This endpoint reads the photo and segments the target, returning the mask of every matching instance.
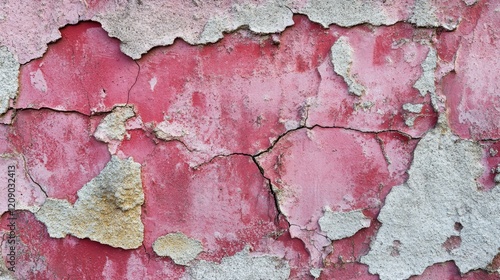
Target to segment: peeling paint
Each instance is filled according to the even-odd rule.
[[[273,33],[282,31],[288,26],[293,24],[291,11],[280,1],[263,1],[260,5],[250,4],[231,4],[201,1],[188,1],[173,3],[165,3],[161,1],[150,1],[146,2],[132,1],[111,11],[96,15],[93,19],[100,22],[105,30],[113,37],[119,38],[122,42],[121,48],[123,52],[133,58],[138,59],[153,47],[171,45],[176,38],[181,38],[191,44],[203,44],[215,42],[222,38],[224,33],[233,31],[243,26],[247,26],[252,31],[259,33]]]
[[[231,257],[224,257],[220,263],[204,261],[199,261],[197,262],[187,269],[187,274],[184,279],[202,280],[231,279],[257,279],[282,280],[287,279],[290,275],[290,267],[288,263],[277,256],[250,254],[248,246],[244,250]]]
[[[340,37],[331,48],[331,60],[334,66],[334,71],[343,78],[346,83],[348,87],[349,92],[357,96],[361,96],[365,91],[365,87],[361,84],[357,82],[353,73],[351,73],[351,65],[354,59],[353,54],[353,50],[348,41],[347,37]]]
[[[398,21],[398,18],[388,16],[384,7],[375,1],[353,0],[346,0],[334,1],[330,0],[326,1],[322,0],[309,0],[303,8],[298,9],[299,14],[300,13],[306,14],[312,21],[320,23],[323,27],[327,27],[331,24],[337,24],[341,26],[348,27],[360,24],[366,23],[374,25],[386,25],[393,24]]]
[[[414,113],[421,113],[424,104],[417,104],[405,103],[407,104],[403,104],[403,109],[409,112]]]
[[[81,238],[86,238],[115,247],[127,249],[133,249],[141,246],[144,236],[144,227],[141,221],[141,206],[144,201],[140,171],[140,164],[134,162],[131,158],[122,160],[114,156],[98,176],[93,179],[78,191],[78,199],[74,205],[65,200],[48,198],[35,214],[37,219],[45,224],[51,237],[56,238],[63,238],[68,234]]]
[[[435,263],[453,260],[463,274],[475,269],[486,268],[498,252],[499,247],[500,221],[498,217],[500,190],[498,186],[488,192],[479,191],[476,179],[481,176],[483,169],[480,163],[483,153],[478,143],[460,139],[454,135],[445,125],[441,125],[426,134],[415,150],[413,162],[409,172],[409,179],[405,184],[394,187],[388,197],[377,219],[383,224],[371,245],[371,252],[361,258],[362,262],[369,265],[371,273],[379,274],[381,279],[405,279],[413,275],[420,275],[425,268]]]
[[[420,78],[414,83],[414,88],[418,90],[422,96],[426,96],[429,93],[431,96],[431,101],[433,106],[436,111],[438,110],[437,106],[437,102],[435,80],[435,70],[437,66],[437,54],[435,49],[429,46],[429,50],[426,59],[421,63],[422,70],[422,74]]]
[[[115,106],[111,113],[106,116],[100,123],[94,133],[96,139],[103,142],[108,143],[114,140],[122,141],[124,139],[126,132],[125,122],[129,119],[136,115],[135,114],[133,106]]]
[[[18,91],[18,83],[19,70],[20,66],[15,57],[5,46],[0,46],[0,115],[6,113],[9,107],[10,101],[16,99]]]
[[[321,230],[327,233],[328,238],[332,240],[337,240],[352,236],[361,229],[369,227],[371,223],[371,219],[363,214],[361,210],[357,210],[346,212],[333,212],[330,208],[326,208],[322,217],[318,220]]]
[[[203,251],[203,247],[201,243],[197,240],[189,238],[185,234],[181,233],[171,233],[166,235],[158,237],[153,244],[153,249],[157,255],[165,257],[166,256],[170,257],[176,264],[183,265],[185,266],[195,259],[197,255]]]

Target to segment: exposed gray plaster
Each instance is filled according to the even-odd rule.
[[[114,155],[101,173],[81,188],[78,192],[78,199],[73,206],[67,200],[48,198],[35,215],[37,219],[46,225],[50,236],[54,238],[63,238],[68,234],[81,238],[86,238],[116,247],[127,249],[135,249],[142,245],[144,234],[144,227],[141,220],[141,206],[144,200],[141,177],[141,166],[130,158],[122,160]]]
[[[303,8],[299,8],[298,12],[307,15],[311,21],[319,23],[324,27],[327,27],[332,24],[336,24],[341,26],[348,27],[364,23],[368,23],[374,25],[388,25],[393,24],[398,20],[395,18],[391,19],[387,17],[383,10],[375,1],[353,0],[310,0]]]
[[[113,108],[112,112],[105,117],[100,123],[97,128],[94,134],[95,138],[103,142],[108,143],[113,140],[123,141],[126,131],[125,122],[132,117],[136,115],[132,106],[117,106]]]
[[[348,86],[349,92],[355,95],[360,96],[364,93],[365,89],[364,86],[357,82],[351,72],[351,67],[353,60],[353,51],[346,37],[340,37],[331,48],[331,59],[335,72],[342,77]]]
[[[288,279],[290,272],[290,267],[288,263],[280,257],[267,255],[255,255],[249,253],[249,249],[247,246],[244,250],[230,257],[223,258],[220,264],[202,260],[197,262],[188,268],[184,279],[205,280],[216,280],[220,279],[231,280],[238,280],[242,279],[251,280],[273,280]]]
[[[188,237],[182,233],[171,233],[157,238],[153,244],[153,249],[157,255],[162,256],[167,256],[171,258],[176,264],[183,265],[188,265],[191,261],[195,259],[197,255],[203,251],[203,246],[198,240],[192,239]]]
[[[500,183],[500,164],[496,166],[495,172],[496,174],[494,178],[495,183]],[[490,155],[491,153],[491,148],[490,150]],[[495,154],[498,153],[497,151]]]
[[[310,270],[310,274],[316,279],[320,277],[322,270],[318,268],[313,268],[311,269]]]
[[[500,213],[500,187],[498,186],[488,192],[478,191],[477,179],[483,174],[483,168],[480,162],[483,155],[482,150],[478,143],[460,139],[451,133],[447,125],[438,125],[438,127],[428,132],[415,149],[413,162],[409,171],[409,180],[404,184],[393,188],[387,198],[378,218],[382,225],[372,243],[370,252],[361,258],[362,262],[369,265],[370,273],[379,274],[381,279],[406,279],[412,275],[420,275],[428,266],[453,259],[462,273],[481,268],[486,268],[500,249]]]
[[[429,27],[431,28],[442,27],[448,30],[454,30],[458,25],[460,19],[451,16],[443,15],[442,13],[436,5],[436,1],[430,0],[416,0],[415,3],[412,14],[408,20],[408,22],[412,23],[419,27]],[[437,15],[441,13],[442,19],[439,19]],[[452,2],[447,5],[452,5],[456,4]]]
[[[338,240],[352,236],[362,228],[366,228],[370,226],[371,220],[363,214],[361,210],[357,210],[348,212],[332,212],[329,208],[325,208],[323,216],[319,220],[318,222],[322,231],[326,232],[329,239],[334,240]]]
[[[15,57],[5,46],[0,46],[0,115],[6,113],[9,107],[10,100],[14,100],[17,96],[19,83],[18,81],[19,69],[20,66]]]
[[[274,33],[282,31],[288,26],[293,25],[292,12],[281,3],[282,1],[270,1],[258,6],[251,4],[234,4],[229,14],[219,15],[213,17],[208,20],[199,38],[196,43],[200,44],[213,43],[223,38],[224,34],[235,30],[242,26],[248,26],[249,29],[257,33]]]
[[[435,70],[437,66],[437,55],[436,51],[433,47],[429,47],[428,53],[425,59],[421,64],[422,70],[422,74],[420,78],[416,81],[413,87],[418,90],[422,96],[426,96],[428,92],[431,96],[431,100],[433,108],[437,111],[437,100],[435,82]]]
[[[403,105],[403,110],[404,110],[410,113],[414,113],[407,115],[405,113],[405,124],[410,127],[413,127],[415,121],[417,117],[418,116],[413,114],[418,114],[421,113],[421,112],[423,108],[423,104],[417,104],[407,103]]]
[[[155,46],[171,45],[176,38],[181,38],[191,44],[201,44],[217,41],[223,37],[223,33],[233,31],[243,26],[247,26],[251,30],[258,33],[274,33],[283,31],[287,26],[293,25],[292,12],[282,3],[285,1],[264,1],[257,5],[243,1],[230,5],[226,3],[215,1],[200,1],[166,2],[157,0],[138,3],[130,0],[126,5],[121,5],[112,11],[95,16],[94,20],[99,21],[110,36],[118,38],[122,41],[121,48],[124,53],[135,59],[139,59],[142,55]]]
[[[479,1],[477,0],[463,0],[463,1],[467,6],[471,6],[477,3]]]
[[[175,140],[179,140],[183,138],[184,136],[189,135],[189,131],[184,127],[178,124],[172,123],[168,120],[165,120],[161,122],[154,128],[154,132],[157,138],[167,141]]]
[[[419,104],[405,103],[407,104],[403,104],[403,110],[413,113],[421,113],[421,112],[423,108],[423,104]]]

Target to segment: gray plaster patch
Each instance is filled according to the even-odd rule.
[[[477,0],[463,0],[463,1],[467,6],[471,6],[477,3],[479,1]]]
[[[132,58],[137,59],[153,47],[171,45],[176,38],[181,38],[191,44],[202,44],[210,42],[215,42],[222,38],[224,32],[231,32],[245,25],[252,31],[259,33],[270,33],[281,32],[288,26],[293,25],[292,12],[284,5],[283,1],[264,0],[259,4],[239,3],[229,4],[217,1],[172,1],[168,2],[156,0],[144,2],[129,1],[109,12],[97,15],[93,19],[99,21],[110,36],[118,38],[122,41],[121,50]]]
[[[223,258],[220,264],[202,260],[197,262],[188,268],[185,277],[182,279],[207,280],[216,280],[220,279],[231,280],[238,280],[242,279],[251,280],[275,280],[288,279],[290,275],[290,265],[284,260],[276,256],[264,255],[254,255],[249,253],[249,249],[247,246],[244,250],[230,257]]]
[[[425,59],[421,64],[422,70],[422,74],[420,78],[416,81],[413,87],[418,90],[422,96],[426,96],[428,92],[431,95],[431,101],[434,109],[437,110],[437,102],[435,82],[435,70],[437,66],[437,54],[435,48],[429,47],[428,53]]]
[[[200,241],[193,239],[188,237],[182,233],[171,233],[157,238],[153,244],[153,249],[157,255],[162,256],[167,256],[171,258],[176,264],[183,265],[188,265],[191,261],[195,259],[197,255],[203,251],[203,247]]]
[[[178,124],[174,123],[172,123],[168,120],[165,120],[161,122],[154,128],[154,132],[157,138],[167,141],[175,140],[179,140],[183,138],[184,136],[189,135],[189,131],[184,127]]]
[[[441,7],[435,6],[441,3],[433,0],[416,0],[415,3],[412,14],[408,20],[408,22],[412,23],[419,27],[427,27],[431,28],[442,27],[448,30],[454,30],[458,25],[460,19],[444,13]],[[459,4],[457,3],[449,2],[448,5]]]
[[[81,238],[86,238],[115,247],[127,249],[134,249],[141,246],[144,236],[144,227],[141,220],[141,206],[144,201],[144,194],[142,189],[141,172],[141,166],[130,158],[123,161],[114,155],[101,173],[81,188],[78,192],[78,199],[74,205],[65,200],[48,198],[35,215],[37,219],[46,225],[49,235],[54,238],[63,238],[68,234]]]
[[[417,116],[413,116],[415,115],[411,116],[405,116],[405,124],[409,127],[413,127],[416,119],[417,119]]]
[[[20,66],[15,57],[5,46],[0,46],[0,115],[6,113],[9,107],[10,100],[14,100],[17,96],[19,83],[18,80],[19,70]]]
[[[136,115],[132,106],[116,106],[111,113],[106,116],[100,123],[97,128],[94,134],[95,138],[103,142],[108,143],[113,140],[123,141],[126,131],[125,122],[132,117]]]
[[[408,111],[406,112],[417,113],[421,113],[421,112],[423,108],[423,104],[417,104],[407,103],[403,105],[403,110]]]
[[[369,265],[369,273],[379,274],[381,279],[406,279],[411,276],[421,274],[427,267],[437,263],[453,260],[462,273],[481,268],[486,268],[498,252],[500,245],[500,218],[498,214],[500,210],[500,189],[498,185],[489,192],[478,191],[477,179],[484,173],[481,161],[483,155],[482,150],[478,143],[460,139],[451,133],[446,125],[438,125],[438,127],[428,132],[420,141],[415,150],[413,162],[408,172],[409,178],[405,184],[393,188],[387,197],[378,219],[382,224],[373,242],[369,253],[361,258],[361,262]]]
[[[413,12],[408,21],[420,27],[438,27],[439,23],[438,19],[436,15],[436,7],[433,5],[431,0],[416,0],[414,5]]]
[[[496,174],[494,178],[495,183],[500,183],[500,164],[496,166],[495,172]],[[490,151],[490,155],[492,154],[492,150],[493,150],[493,154],[499,153],[497,152],[499,151],[495,151],[495,150],[491,148]]]
[[[357,210],[348,212],[332,212],[330,209],[326,208],[323,215],[318,222],[322,231],[326,232],[329,239],[334,240],[338,240],[352,236],[362,228],[366,228],[370,226],[371,220],[363,214],[361,210]]]
[[[332,24],[336,24],[341,26],[348,27],[364,23],[368,23],[374,25],[388,25],[393,24],[398,20],[394,19],[389,19],[381,8],[376,3],[376,1],[352,0],[311,0],[302,8],[298,9],[298,13],[306,14],[310,20],[319,23],[324,27],[327,27]]]
[[[318,268],[313,268],[311,269],[310,270],[310,274],[316,279],[320,277],[322,270]]]
[[[348,86],[349,92],[357,96],[361,96],[365,90],[364,86],[357,82],[351,72],[351,67],[353,60],[353,51],[346,37],[340,37],[331,48],[331,59],[335,72],[342,77]]]

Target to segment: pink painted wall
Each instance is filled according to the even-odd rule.
[[[319,1],[314,0],[208,1],[123,1],[71,0],[5,1],[0,2],[0,201],[3,261],[0,270],[5,279],[478,279],[500,279],[500,186],[500,153],[500,32],[500,2],[495,0]]]

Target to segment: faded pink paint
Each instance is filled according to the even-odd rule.
[[[202,242],[204,250],[197,259],[218,262],[250,245],[252,252],[277,255],[290,263],[292,279],[313,279],[308,270],[315,266],[323,269],[320,279],[377,279],[359,259],[370,250],[370,243],[381,225],[376,218],[391,188],[406,181],[414,150],[420,138],[437,123],[438,113],[432,109],[430,94],[423,98],[413,86],[423,73],[421,66],[431,47],[436,47],[439,56],[437,94],[446,98],[446,108],[453,131],[463,138],[483,140],[485,173],[480,181],[487,190],[494,187],[492,168],[500,164],[500,155],[487,152],[500,150],[497,73],[500,69],[497,30],[500,15],[493,3],[482,1],[467,9],[463,1],[444,2],[432,1],[439,12],[436,16],[440,23],[463,17],[456,31],[448,32],[401,23],[379,27],[364,25],[344,29],[334,25],[324,28],[300,15],[293,16],[295,25],[278,34],[263,36],[240,30],[226,36],[216,44],[192,46],[178,39],[172,46],[155,48],[135,62],[121,52],[118,39],[110,38],[97,22],[83,22],[60,29],[62,39],[50,45],[44,56],[45,44],[59,38],[59,28],[116,7],[110,1],[82,1],[64,1],[60,6],[44,1],[47,6],[37,15],[38,3],[27,1],[3,6],[9,20],[0,23],[1,30],[10,30],[0,40],[0,44],[9,46],[22,63],[19,96],[8,116],[2,116],[0,127],[0,154],[13,154],[0,159],[0,168],[17,164],[22,206],[40,206],[45,199],[36,183],[51,197],[74,202],[81,187],[99,174],[111,157],[108,146],[92,137],[96,127],[115,105],[129,103],[137,110],[136,125],[126,131],[128,135],[117,147],[116,154],[122,158],[131,157],[141,165],[145,201],[141,218],[146,230],[143,248],[124,250],[69,236],[62,239],[50,238],[44,225],[27,211],[17,211],[20,238],[17,277],[21,279],[62,279],[86,277],[90,279],[180,279],[185,273],[185,268],[155,254],[151,246],[159,236],[178,231]],[[325,207],[341,212],[360,209],[371,219],[371,225],[350,237],[333,241],[326,238],[318,223]],[[360,98],[349,94],[345,80],[334,72],[330,50],[340,37],[345,37],[354,51],[350,72],[367,90]],[[462,275],[452,262],[430,266],[421,274],[410,279],[499,279],[498,273],[475,271]],[[388,15],[397,22],[411,16],[409,2],[387,8]],[[157,132],[172,126],[180,134],[163,141]],[[423,104],[422,113],[405,112],[402,106],[407,103]],[[2,215],[1,230],[8,230],[7,215]],[[405,123],[407,117],[416,117],[414,127],[408,127]],[[0,202],[0,211],[6,211],[6,203]],[[20,11],[27,11],[18,17],[11,16]],[[305,3],[294,3],[299,9]],[[221,9],[231,6],[230,0]]]

